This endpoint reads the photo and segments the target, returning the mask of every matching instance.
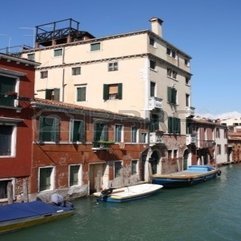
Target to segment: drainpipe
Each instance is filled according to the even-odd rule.
[[[64,69],[65,61],[65,47],[63,47],[62,62],[62,67],[63,65],[62,70],[62,102],[64,102],[65,93],[65,89],[64,91],[66,85],[65,82],[65,67]]]

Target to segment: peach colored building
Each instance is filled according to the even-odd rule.
[[[35,93],[37,97],[54,100],[89,107],[104,109],[110,111],[144,118],[150,120],[150,127],[149,142],[151,147],[150,154],[150,162],[156,163],[154,172],[169,172],[183,169],[183,158],[186,142],[186,118],[194,115],[194,109],[191,105],[191,78],[190,63],[191,57],[186,53],[164,39],[163,34],[163,21],[153,16],[150,20],[151,29],[137,31],[97,38],[88,32],[79,30],[79,24],[72,19],[36,26],[36,48],[26,50],[22,53],[23,57],[36,60],[42,64],[36,68]],[[168,163],[175,164],[175,168],[168,168]],[[63,28],[63,22],[68,26]]]

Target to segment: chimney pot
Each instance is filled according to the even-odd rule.
[[[156,17],[152,17],[149,21],[151,22],[151,31],[158,35],[158,36],[162,37],[162,26],[163,20],[160,20],[162,19]]]

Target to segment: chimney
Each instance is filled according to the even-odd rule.
[[[162,25],[163,21],[160,19],[156,17],[152,17],[149,21],[151,22],[151,31],[161,37],[163,37],[162,34]]]

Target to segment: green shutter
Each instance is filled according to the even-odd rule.
[[[109,85],[105,84],[103,86],[103,98],[104,100],[108,100],[109,98]]]
[[[118,86],[118,99],[122,99],[122,83],[119,83]]]
[[[60,130],[59,132],[60,126],[59,119],[57,118],[53,118],[52,134],[52,141],[57,142],[59,142],[60,136]]]
[[[174,88],[172,88],[172,102],[170,103],[174,104],[178,103],[176,102],[177,90]]]
[[[46,92],[45,95],[45,99],[51,100],[52,98],[52,89],[46,89],[45,92]]]
[[[168,133],[173,133],[173,118],[172,117],[168,117]]]
[[[168,98],[167,98],[169,103],[172,103],[172,88],[170,87],[168,87],[167,92]]]
[[[54,91],[54,100],[59,101],[60,99],[60,89],[55,88]]]

